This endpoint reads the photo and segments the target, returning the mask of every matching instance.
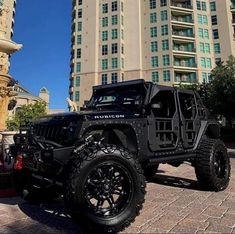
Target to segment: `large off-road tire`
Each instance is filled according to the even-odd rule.
[[[227,188],[230,178],[230,171],[231,169],[230,164],[230,160],[228,155],[227,150],[224,144],[221,140],[215,139],[206,139],[202,141],[198,150],[197,158],[195,164],[195,172],[199,183],[203,189],[213,191],[221,191]]]
[[[64,196],[66,207],[73,218],[91,231],[95,231],[96,233],[115,232],[121,231],[131,223],[139,213],[144,202],[145,190],[145,180],[142,169],[140,165],[133,155],[126,150],[117,146],[103,145],[96,145],[85,148],[86,149],[74,155],[74,159],[70,163],[69,172],[68,177],[64,185],[65,189]]]
[[[57,187],[53,186],[42,188],[37,187],[33,186],[32,180],[32,176],[29,170],[25,169],[21,169],[23,170],[14,170],[13,173],[13,177],[14,187],[17,193],[24,199],[30,202],[37,202],[50,201],[57,198],[61,193],[61,192]]]
[[[155,175],[159,167],[159,164],[154,164],[156,165],[152,165],[144,166],[143,170],[144,168],[144,175],[147,181],[151,181]]]

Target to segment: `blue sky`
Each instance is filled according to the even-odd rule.
[[[65,109],[67,108],[66,98],[68,95],[70,64],[70,46],[71,24],[71,0],[19,0],[17,3],[15,23],[14,34],[13,40],[24,45],[23,49],[12,56],[11,61],[11,67],[10,74],[25,87],[35,95],[38,95],[40,87],[46,86],[50,92],[51,97],[50,102],[50,108],[56,109],[60,108]]]

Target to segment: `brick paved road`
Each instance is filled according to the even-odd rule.
[[[174,168],[167,165],[161,165],[160,169],[153,182],[147,185],[147,193],[144,208],[133,224],[122,233],[164,233],[168,232],[173,233],[200,233],[204,232],[209,233],[235,233],[235,150],[230,151],[232,170],[232,176],[230,186],[226,191],[218,193],[200,191],[196,181],[193,168],[187,165],[183,165],[178,168]],[[58,201],[52,204],[44,204],[40,206],[31,205],[23,201],[19,198],[11,199],[0,199],[0,233],[81,233],[79,226],[72,222],[70,218],[66,216],[62,202]]]

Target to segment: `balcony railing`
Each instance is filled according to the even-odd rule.
[[[190,77],[186,75],[182,75],[180,76],[176,76],[175,78],[175,82],[190,83],[195,83],[197,81],[196,76],[194,77]]]
[[[184,17],[177,17],[173,16],[172,19],[174,21],[182,22],[189,23],[194,23],[194,20],[193,19],[189,19]]]
[[[177,36],[190,37],[195,37],[195,34],[191,33],[186,33],[182,31],[173,31],[172,34]]]
[[[171,4],[171,6],[182,8],[191,9],[193,9],[192,5],[188,3],[181,3],[172,1]]]
[[[190,48],[183,46],[175,46],[174,45],[173,50],[177,51],[190,52],[196,52],[196,48]]]
[[[174,66],[182,67],[186,67],[195,68],[197,67],[197,64],[195,63],[190,63],[186,61],[181,61],[179,62],[174,62]]]

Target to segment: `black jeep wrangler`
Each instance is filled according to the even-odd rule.
[[[220,129],[218,123],[210,117],[198,94],[192,91],[157,85],[143,80],[136,80],[120,83],[94,87],[92,98],[83,111],[76,113],[59,114],[46,116],[34,122],[29,128],[21,129],[21,133],[15,136],[15,146],[12,151],[15,159],[14,174],[16,189],[27,200],[44,199],[51,199],[63,195],[66,206],[72,217],[95,230],[106,232],[116,232],[122,230],[130,224],[139,213],[144,202],[146,180],[151,179],[157,171],[159,163],[168,163],[174,167],[188,161],[193,166],[199,183],[203,189],[217,191],[223,190],[228,186],[230,177],[230,163],[226,147],[220,139]]]

